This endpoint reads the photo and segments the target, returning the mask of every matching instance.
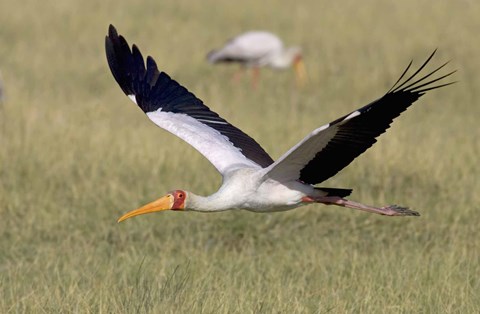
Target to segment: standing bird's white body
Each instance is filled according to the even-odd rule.
[[[263,31],[250,31],[239,35],[229,40],[222,48],[214,50],[208,53],[207,58],[210,63],[227,63],[232,62],[239,63],[243,66],[253,68],[254,72],[254,84],[256,84],[258,73],[258,68],[266,66],[276,69],[284,69],[293,65],[295,70],[298,84],[303,84],[307,78],[305,68],[302,60],[302,52],[300,47],[294,46],[286,48],[281,40],[275,35],[269,32]]]
[[[313,203],[342,206],[389,216],[418,216],[417,212],[395,205],[380,207],[361,204],[345,199],[353,191],[349,189],[318,187],[314,186],[333,176],[376,142],[376,138],[388,128],[391,122],[427,91],[451,84],[431,85],[454,72],[426,80],[446,65],[446,63],[420,78],[415,78],[432,58],[434,54],[412,75],[401,82],[410,67],[411,63],[391,89],[384,96],[369,104],[313,131],[276,161],[271,158],[256,141],[211,110],[198,98],[163,72],[159,72],[155,61],[150,56],[145,60],[135,45],[130,48],[125,39],[111,25],[105,42],[108,63],[115,79],[123,90],[146,114],[155,124],[181,138],[200,152],[213,164],[223,177],[222,187],[215,193],[206,197],[182,190],[176,190],[153,202],[122,216],[119,221],[135,216],[165,210],[190,210],[204,212],[214,212],[232,209],[244,209],[256,212],[269,212],[285,210]]]

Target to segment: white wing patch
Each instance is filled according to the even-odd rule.
[[[135,95],[131,94],[133,95],[128,95],[128,96],[134,103],[138,105],[138,103],[137,103]]]
[[[285,182],[293,180],[297,180],[300,176],[300,172],[315,156],[319,152],[326,147],[328,143],[335,135],[338,129],[336,125],[330,126],[330,123],[314,130],[300,142],[294,146],[277,160],[277,161],[265,169],[265,176],[280,182]]]
[[[162,112],[160,108],[159,110],[152,112],[148,112],[147,115],[155,124],[162,128],[179,137],[191,145],[209,160],[219,172],[223,174],[230,170],[241,167],[250,167],[261,168],[261,167],[243,155],[241,151],[230,142],[228,138],[216,130],[185,114],[181,114],[169,112]]]
[[[203,119],[195,119],[201,122],[211,123],[220,124],[227,125],[228,123],[226,122],[218,121]]]
[[[357,110],[357,111],[352,112],[351,114],[344,118],[345,119],[341,122],[343,122],[350,119],[360,115],[361,114],[360,111]]]

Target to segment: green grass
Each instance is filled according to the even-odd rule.
[[[146,1],[142,5],[105,1],[31,1],[1,3],[0,63],[7,99],[0,107],[0,313],[8,313],[338,313],[479,313],[480,235],[479,104],[480,45],[477,39],[480,26],[480,5],[473,1],[303,1],[296,5],[275,1]],[[172,212],[139,217],[118,225],[115,220],[122,214],[175,188],[186,188],[202,195],[214,192],[221,182],[214,168],[188,145],[155,127],[122,93],[109,71],[104,53],[104,37],[111,22],[132,43],[137,43],[144,54],[154,56],[160,68],[171,74],[220,114],[255,137],[275,159],[313,129],[379,97],[392,85],[412,57],[418,65],[437,47],[436,64],[452,59],[449,69],[458,69],[456,85],[429,93],[397,120],[377,144],[324,186],[354,187],[353,200],[380,205],[398,202],[421,211],[421,218],[388,218],[336,207],[310,206],[288,212],[261,215],[243,211],[208,214]],[[261,86],[253,92],[247,77],[237,87],[229,81],[235,67],[212,67],[205,62],[205,54],[228,37],[248,29],[266,29],[279,33],[288,44],[302,44],[311,81],[303,90],[296,90],[291,72],[263,71]]]

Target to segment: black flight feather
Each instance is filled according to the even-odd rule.
[[[126,95],[134,95],[138,105],[145,113],[157,111],[185,114],[214,129],[223,135],[249,159],[263,167],[270,165],[274,161],[255,140],[222,118],[216,113],[210,110],[201,100],[163,72],[159,72],[156,63],[152,57],[148,56],[145,65],[143,56],[137,46],[133,45],[131,50],[123,36],[119,36],[114,26],[110,25],[108,35],[105,39],[105,46],[108,64],[115,79]]]
[[[451,82],[438,85],[430,85],[449,76],[456,71],[451,72],[429,81],[425,81],[446,65],[445,63],[426,75],[418,79],[416,77],[425,67],[433,57],[436,51],[434,51],[418,70],[407,79],[401,83],[402,79],[406,74],[412,65],[412,61],[391,89],[381,98],[359,109],[332,122],[329,127],[337,127],[338,131],[323,149],[316,154],[300,172],[300,180],[310,184],[316,184],[324,181],[333,176],[349,164],[357,157],[364,152],[376,142],[376,138],[387,130],[392,122],[397,117],[427,91],[443,87],[456,82]],[[347,118],[353,113],[358,113],[358,116]]]

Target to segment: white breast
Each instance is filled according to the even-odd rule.
[[[287,210],[301,205],[301,200],[303,196],[313,193],[313,187],[294,181],[282,183],[270,179],[264,180],[262,177],[262,172],[257,169],[249,168],[245,168],[235,171],[224,178],[224,183],[218,192],[208,197],[209,201],[215,203],[215,206],[219,207],[244,209],[259,212],[266,212]]]

